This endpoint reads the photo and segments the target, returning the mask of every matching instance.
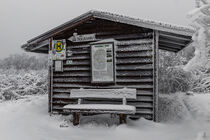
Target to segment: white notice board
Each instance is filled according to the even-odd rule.
[[[115,81],[114,64],[115,59],[114,58],[114,43],[99,43],[101,44],[97,44],[91,45],[91,59],[92,77],[92,83],[106,83],[113,82]]]
[[[55,71],[58,72],[62,72],[63,70],[63,61],[57,61],[56,59],[55,64]]]

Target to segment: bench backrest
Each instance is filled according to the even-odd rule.
[[[70,95],[71,98],[103,98],[120,99],[124,98],[129,99],[136,99],[136,89],[72,89]]]

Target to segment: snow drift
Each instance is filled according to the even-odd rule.
[[[98,140],[118,140],[116,139],[125,140],[130,139],[165,140],[194,140],[198,138],[199,140],[203,139],[205,133],[206,137],[206,140],[210,139],[210,122],[207,118],[209,117],[210,98],[210,94],[198,94],[200,95],[188,96],[181,98],[185,95],[180,95],[177,100],[181,99],[185,99],[191,111],[189,113],[194,112],[195,116],[202,114],[205,119],[200,119],[192,118],[181,122],[171,123],[156,123],[142,119],[135,121],[128,120],[128,125],[118,125],[115,122],[118,118],[111,118],[103,115],[101,116],[82,117],[81,124],[75,127],[70,122],[71,116],[49,116],[47,112],[47,95],[31,96],[24,96],[28,98],[18,100],[8,101],[0,103],[0,117],[1,115],[0,124],[0,139],[5,140],[81,140],[85,139]],[[209,112],[206,114],[201,112]]]

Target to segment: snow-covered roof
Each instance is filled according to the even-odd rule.
[[[68,28],[72,26],[74,26],[78,23],[84,20],[93,18],[97,18],[111,21],[139,27],[141,27],[155,30],[168,33],[171,33],[183,36],[192,36],[192,35],[194,32],[195,31],[191,28],[182,26],[174,25],[162,22],[155,21],[149,20],[139,19],[121,15],[111,13],[107,12],[98,11],[94,10],[92,10],[88,12],[71,20],[40,35],[28,41],[26,45],[25,43],[22,47],[23,48],[27,48],[25,47],[30,46],[46,40],[60,33]]]
[[[105,19],[121,23],[130,24],[128,25],[133,25],[146,28],[162,31],[170,32],[179,34],[184,35],[192,35],[194,32],[194,30],[188,27],[181,26],[169,24],[170,23],[161,22],[152,20],[138,19],[122,15],[115,14],[107,12],[97,11],[91,11],[89,12],[93,14],[93,16],[98,18]]]

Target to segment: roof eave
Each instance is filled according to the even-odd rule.
[[[187,37],[191,37],[195,31],[194,30],[189,28],[183,27],[167,24],[163,24],[163,23],[146,20],[137,19],[125,16],[104,12],[95,11],[91,10],[63,24],[44,33],[36,37],[31,39],[25,44],[20,47],[27,51],[30,50],[31,47],[35,46],[41,42],[45,41],[52,37],[53,37],[58,34],[65,30],[73,28],[80,24],[85,22],[86,21],[91,19],[92,18],[96,18],[103,19],[111,21],[135,26],[140,27],[156,30],[162,32],[167,32],[179,35],[182,35]]]
[[[36,41],[45,37],[45,39],[47,39],[55,34],[61,32],[67,28],[73,27],[71,26],[73,25],[84,19],[89,18],[93,16],[93,11],[89,11],[69,21],[54,28],[38,36],[27,41],[27,43],[33,44],[31,43],[38,42]]]

